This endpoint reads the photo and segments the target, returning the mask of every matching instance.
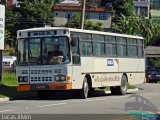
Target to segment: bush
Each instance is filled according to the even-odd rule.
[[[16,80],[16,76],[15,73],[11,73],[5,72],[4,74],[3,72],[1,84],[5,85],[6,86],[17,86],[18,84]]]

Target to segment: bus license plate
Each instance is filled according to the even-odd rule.
[[[50,87],[47,85],[34,85],[33,84],[32,89],[41,90],[46,90]]]

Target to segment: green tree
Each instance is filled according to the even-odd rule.
[[[81,18],[79,14],[73,14],[73,17],[72,15],[71,20],[68,20],[65,26],[67,27],[74,28],[80,28],[80,22]]]
[[[51,0],[19,0],[20,2],[20,6],[22,7],[14,8],[15,14],[16,15],[18,20],[16,21],[18,21],[16,25],[21,29],[35,27],[41,27],[46,25],[47,24],[53,25],[53,20],[54,22],[53,16],[54,18],[52,8],[53,1]]]
[[[53,1],[54,0],[19,0],[20,4],[20,7],[18,7],[6,8],[6,41],[5,43],[11,46],[13,46],[15,45],[16,35],[17,30],[30,28],[37,27],[42,27],[46,25],[50,25],[53,26],[54,18],[52,9]]]
[[[150,20],[146,19],[143,17],[137,17],[133,15],[134,16],[127,16],[121,15],[120,21],[119,19],[118,22],[114,23],[112,23],[112,27],[111,27],[114,32],[123,33],[133,35],[138,35],[144,37],[145,41],[145,45],[147,46],[148,45],[153,45],[159,43],[160,46],[160,33],[159,28],[160,30],[160,24],[154,23]]]
[[[130,16],[134,14],[133,12],[134,10],[134,5],[133,0],[114,0],[113,5],[114,16],[113,17],[113,21],[118,21],[116,20],[120,19],[122,13],[124,16]]]
[[[15,15],[12,9],[13,8],[6,8],[5,16],[6,20],[5,21],[5,45],[8,45],[12,47],[15,45],[15,41],[16,37],[14,33],[15,33],[16,29],[15,27],[16,21]]]

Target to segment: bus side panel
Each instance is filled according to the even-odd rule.
[[[128,78],[128,81],[130,85],[135,85],[143,83],[145,78],[144,75],[145,77],[145,73],[129,73],[127,74]]]
[[[81,74],[82,72],[81,68],[83,67],[79,66],[73,65],[72,68],[72,89],[81,89],[82,87],[84,75]]]
[[[118,66],[117,59],[112,58],[108,58],[86,57],[81,57],[81,65],[77,66],[79,65],[75,66],[73,64],[72,79],[73,79],[72,81],[73,89],[80,89],[82,88],[83,80],[85,76],[85,75],[89,74],[91,76],[92,82],[92,87],[97,87],[112,86],[116,86],[120,85],[120,82],[122,74],[116,74],[113,72],[118,72]],[[112,63],[107,63],[110,62]],[[107,73],[110,72],[112,73]]]
[[[95,71],[95,67],[94,58],[92,57],[81,57],[81,65],[73,65],[73,69],[71,70],[73,70],[72,75],[73,79],[72,86],[73,84],[73,89],[80,89],[82,88],[83,80],[85,76],[85,75],[89,74],[91,77],[92,78],[91,74],[92,75],[96,75],[92,73],[96,72]],[[99,87],[101,86],[101,83],[97,83],[96,86]]]
[[[129,84],[139,84],[144,82],[145,74],[145,61],[144,59],[128,58],[120,58],[119,61],[119,72],[123,72],[127,74]]]
[[[95,58],[94,63],[94,72],[99,74],[95,74],[93,79],[92,82],[93,80],[92,84],[93,82],[93,87],[98,87],[113,86],[119,86],[120,84],[120,80],[122,75],[118,73],[114,73],[114,72],[118,72],[118,64],[117,59],[113,58]],[[101,85],[99,84],[100,82],[101,84]]]

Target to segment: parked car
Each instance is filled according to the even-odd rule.
[[[146,77],[148,82],[150,83],[155,82],[155,83],[160,80],[160,69],[147,69],[146,72]]]
[[[16,65],[16,60],[17,60],[15,56],[3,56],[3,68],[11,68],[15,69]]]

